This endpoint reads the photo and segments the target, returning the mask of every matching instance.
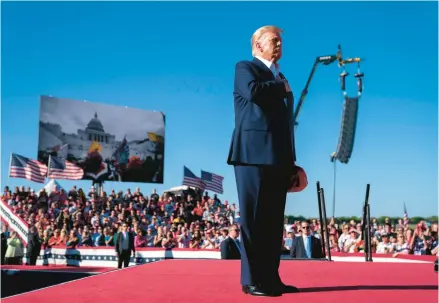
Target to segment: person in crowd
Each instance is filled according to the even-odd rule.
[[[135,243],[135,247],[138,248],[142,247],[146,247],[146,237],[141,229],[137,229],[137,231],[134,242]]]
[[[69,249],[75,249],[79,243],[79,239],[78,238],[75,230],[73,228],[70,232],[69,236],[66,242],[66,247]]]
[[[155,236],[153,232],[153,229],[149,227],[147,229],[147,233],[145,237],[146,239],[146,247],[154,247],[154,242]]]
[[[145,233],[145,246],[139,246],[139,241],[134,245],[140,249],[151,247],[163,248],[163,243],[170,240],[164,248],[212,249],[221,251],[224,241],[230,242],[229,232],[233,227],[231,218],[240,217],[234,203],[221,202],[218,197],[186,195],[182,197],[163,194],[156,199],[151,199],[137,189],[130,196],[116,191],[105,194],[86,193],[81,189],[76,189],[77,195],[67,195],[66,201],[62,202],[62,191],[58,188],[59,194],[48,195],[47,209],[38,208],[37,194],[31,189],[18,186],[14,191],[6,188],[1,198],[4,205],[10,208],[14,214],[28,224],[28,228],[36,232],[44,248],[95,246],[115,246],[118,238],[117,232],[111,239],[111,231],[121,231],[123,222],[128,225],[128,230]],[[427,254],[438,255],[438,222],[421,222],[412,229],[412,225],[397,219],[389,218],[382,222],[375,218],[371,218],[375,225],[371,227],[372,243],[371,241],[372,252],[387,253],[399,258],[402,254]],[[334,217],[328,222],[330,250],[335,253],[341,247],[347,247],[349,242],[361,239],[358,235],[360,220],[351,220],[339,221]],[[285,230],[281,249],[284,253],[290,245],[290,238],[303,241],[308,231],[302,229],[303,219],[283,222]],[[323,238],[321,222],[317,219],[311,219],[311,235]],[[2,226],[2,255],[6,256],[9,234],[6,224]],[[360,240],[348,253],[362,252],[364,241]],[[78,241],[76,246],[66,244],[73,230]],[[203,211],[197,215],[192,211],[198,207]],[[15,230],[14,226],[10,225],[9,230]],[[237,228],[241,229],[238,219]],[[167,235],[172,232],[172,239]],[[92,244],[87,241],[90,236]],[[107,230],[104,237],[103,229]]]
[[[356,252],[356,249],[361,241],[360,234],[356,228],[352,227],[349,231],[349,236],[344,243],[343,249],[342,251],[346,253],[352,253]]]
[[[61,231],[59,229],[55,229],[53,233],[53,235],[50,239],[48,243],[48,246],[51,247],[59,245],[61,241],[60,235]]]
[[[31,226],[29,229],[27,243],[27,254],[28,264],[34,266],[36,265],[37,259],[40,254],[41,249],[42,241],[38,232],[34,226]]]
[[[381,236],[382,241],[381,241],[377,244],[376,253],[380,253],[384,254],[393,253],[395,246],[394,244],[390,242],[389,237],[390,235],[387,233],[382,233]]]
[[[238,224],[234,224],[230,226],[228,236],[225,240],[221,242],[220,246],[221,254],[221,259],[227,259],[225,260],[235,259],[240,260],[241,258],[241,245],[239,240],[239,236],[240,230]]]
[[[159,227],[157,231],[157,234],[154,239],[154,246],[157,247],[161,247],[162,243],[162,241],[163,241],[165,237],[164,235],[163,228]]]
[[[163,238],[162,243],[162,247],[167,249],[171,249],[175,247],[176,247],[176,242],[172,231],[168,231],[165,238]]]
[[[81,246],[84,246],[89,247],[93,246],[93,243],[91,235],[88,229],[84,229],[82,233],[80,243],[81,241]]]
[[[190,243],[189,247],[192,248],[197,248],[197,249],[201,248],[201,244],[203,240],[201,233],[199,229],[196,229],[193,234],[193,236],[191,240],[190,239]]]
[[[178,248],[189,248],[191,238],[189,234],[188,229],[185,227],[184,226],[181,230],[181,234],[177,237]]]
[[[321,243],[320,239],[317,238],[311,234],[311,222],[308,220],[302,222],[300,227],[302,232],[301,236],[296,238],[292,245],[290,254],[292,258],[314,258],[318,259],[323,258],[323,252]]]
[[[14,231],[10,231],[10,236],[7,240],[7,249],[5,255],[5,265],[21,265],[22,263],[23,257],[24,255],[23,250],[23,246],[22,242],[17,235],[18,234]]]
[[[49,229],[45,229],[43,232],[43,234],[41,240],[41,245],[43,249],[46,249],[52,247],[49,245],[50,239],[50,234],[51,230]]]
[[[7,241],[9,237],[9,234],[7,225],[2,225],[1,240],[1,265],[4,265],[5,263],[5,258],[7,247]],[[5,187],[5,191],[9,191],[9,187]]]
[[[134,238],[131,232],[128,231],[128,227],[127,223],[123,223],[121,232],[118,233],[116,242],[115,249],[118,259],[118,269],[122,269],[122,263],[125,268],[129,266],[131,252],[133,253],[133,257],[135,257],[135,251],[136,251],[134,243]]]

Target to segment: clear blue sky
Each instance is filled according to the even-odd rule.
[[[11,151],[35,159],[37,155],[39,95],[44,94],[67,98],[164,111],[167,116],[165,181],[164,185],[105,183],[105,189],[140,186],[145,193],[156,187],[160,191],[181,184],[184,164],[198,175],[201,168],[224,176],[225,194],[220,198],[235,202],[237,198],[233,168],[226,164],[233,123],[233,85],[234,67],[237,61],[251,58],[249,41],[254,30],[262,25],[274,24],[284,28],[284,57],[281,62],[281,68],[291,84],[297,101],[316,56],[336,53],[338,43],[342,44],[345,56],[361,56],[367,58],[362,67],[365,74],[365,90],[360,106],[356,143],[350,164],[338,164],[336,215],[360,215],[367,182],[371,184],[370,200],[372,216],[387,215],[402,216],[404,200],[410,215],[435,215],[438,208],[438,87],[438,26],[437,3],[377,2],[269,3],[166,3],[133,2],[129,3],[24,3],[2,2],[2,128],[1,185],[30,185],[38,190],[42,185],[8,177],[8,166]],[[315,183],[318,179],[326,190],[327,212],[332,213],[333,167],[329,160],[329,154],[335,150],[339,134],[342,100],[338,79],[339,69],[334,65],[318,69],[300,117],[297,138],[298,163],[307,170],[310,184],[305,192],[288,196],[286,213],[317,217],[318,213]],[[88,189],[90,182],[60,181],[61,185],[68,189],[75,183]],[[352,77],[348,83],[350,92],[355,93],[356,87]]]

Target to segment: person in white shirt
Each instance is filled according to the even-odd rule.
[[[355,251],[356,244],[360,242],[361,239],[360,239],[358,231],[354,228],[353,228],[349,230],[349,233],[350,237],[344,242],[343,251],[343,252],[354,253]]]
[[[382,241],[378,243],[376,250],[376,253],[393,253],[394,249],[394,245],[390,242],[389,241],[389,236],[387,233],[383,233],[381,236]]]

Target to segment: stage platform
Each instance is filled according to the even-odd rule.
[[[432,303],[438,301],[438,275],[434,272],[432,263],[369,262],[343,262],[288,260],[281,261],[280,273],[284,283],[297,286],[301,292],[296,294],[285,294],[280,297],[273,298],[255,297],[243,294],[240,285],[240,261],[224,260],[164,260],[107,272],[49,287],[1,299],[5,303],[23,303],[27,302],[38,303],[80,303],[169,302],[193,302],[197,303],[248,302],[311,302],[338,303],[342,301],[361,303],[386,303],[390,302],[407,303],[419,302],[424,303]]]

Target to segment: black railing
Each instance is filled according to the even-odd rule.
[[[326,212],[324,189],[320,187],[320,182],[317,182],[316,187],[317,185],[317,192],[319,211],[319,215],[321,224],[320,225],[321,231],[321,235],[320,240],[321,238],[322,248],[323,257],[324,259],[327,255],[329,261],[331,261],[331,253],[330,249],[329,236]]]
[[[371,236],[371,232],[370,211],[369,197],[370,189],[370,184],[367,184],[366,189],[366,194],[364,203],[363,208],[363,216],[362,220],[363,222],[362,227],[362,231],[364,242],[365,261],[368,262],[372,262]]]

